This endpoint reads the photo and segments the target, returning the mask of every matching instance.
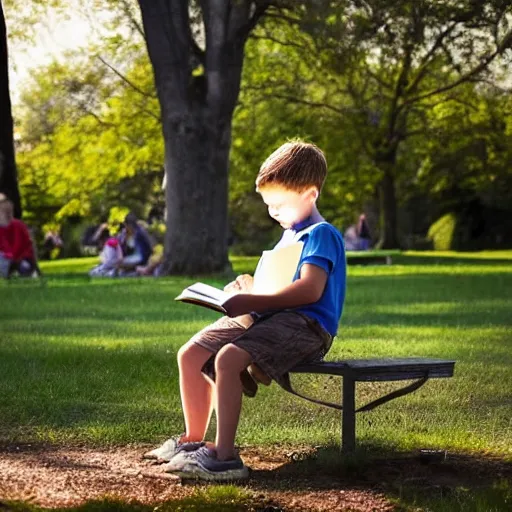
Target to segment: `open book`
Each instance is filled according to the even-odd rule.
[[[181,294],[176,297],[175,300],[198,305],[226,314],[226,311],[222,305],[234,294],[225,292],[222,290],[206,284],[198,282],[188,287],[181,292]]]
[[[256,268],[252,293],[264,295],[276,293],[292,283],[302,252],[303,242],[296,242],[281,248],[270,251],[264,251]],[[223,304],[234,294],[225,292],[219,289],[203,283],[195,283],[184,290],[175,300],[203,306],[217,311],[226,314]]]

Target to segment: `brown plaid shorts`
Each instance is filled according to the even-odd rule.
[[[249,353],[253,362],[257,364],[262,371],[273,379],[278,380],[292,368],[298,364],[322,359],[332,345],[332,337],[316,320],[312,319],[301,313],[287,310],[260,316],[253,324],[246,328],[234,319],[225,316],[205,328],[192,337],[191,341],[212,352],[212,356],[203,368],[203,372],[214,378],[214,362],[215,356],[224,345],[232,343]]]

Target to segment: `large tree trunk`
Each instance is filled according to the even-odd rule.
[[[394,173],[396,165],[397,144],[377,153],[376,158],[376,165],[382,172],[382,178],[378,186],[380,213],[380,238],[377,244],[378,249],[398,249],[400,245],[398,237],[397,212],[397,205]]]
[[[6,27],[2,3],[0,2],[0,192],[5,194],[14,202],[14,213],[16,217],[20,218],[22,214],[14,152],[13,129],[13,123],[9,88],[8,71],[8,55]]]
[[[400,245],[398,237],[397,214],[397,208],[394,177],[389,170],[385,170],[384,175],[379,185],[380,213],[380,239],[377,245],[378,249],[398,249]]]
[[[167,179],[166,195],[167,211],[167,227],[165,245],[164,274],[184,274],[222,272],[230,268],[227,252],[228,161],[230,145],[230,123],[210,120],[200,111],[196,115],[192,114],[180,123],[166,123],[164,129],[167,155],[166,159]]]
[[[204,0],[199,3],[204,24],[204,50],[192,36],[188,0],[139,0],[148,50],[152,64],[161,108],[165,147],[167,222],[163,269],[165,274],[188,274],[218,272],[226,269],[229,264],[227,248],[228,161],[230,146],[232,116],[239,94],[245,42],[250,31],[266,8],[267,2],[255,8],[251,0]]]

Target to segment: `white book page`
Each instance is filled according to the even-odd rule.
[[[257,294],[273,294],[278,292],[287,286],[292,283],[294,277],[300,260],[304,243],[302,242],[296,242],[287,246],[271,251],[264,251],[255,272],[252,293]]]
[[[220,305],[233,295],[224,291],[209,285],[202,283],[198,282],[190,286],[182,292],[182,296],[186,293],[188,295],[194,294],[198,296],[202,297],[206,299],[211,299],[212,303],[214,301]]]

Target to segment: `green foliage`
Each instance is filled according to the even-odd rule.
[[[470,22],[482,15],[482,7],[465,4],[434,5],[430,2],[385,2],[373,0],[365,8],[353,2],[305,2],[305,7],[288,13],[297,17],[297,24],[279,23],[270,16],[247,43],[241,93],[233,121],[230,161],[229,208],[235,253],[256,254],[274,243],[279,234],[253,187],[259,165],[275,148],[290,138],[300,137],[318,144],[326,153],[330,172],[319,203],[322,213],[342,231],[355,222],[360,211],[377,208],[377,191],[385,171],[394,176],[398,203],[407,203],[418,221],[406,223],[406,233],[421,239],[430,223],[448,211],[458,211],[474,199],[508,211],[512,177],[512,120],[510,98],[491,87],[466,83],[443,93],[428,95],[460,78],[485,48],[490,48],[505,32],[499,2],[486,2],[486,15],[475,30]],[[135,2],[97,0],[87,8],[110,10],[109,35],[86,50],[69,54],[63,63],[54,62],[35,72],[23,90],[16,118],[21,139],[17,149],[20,184],[27,222],[36,227],[56,221],[66,229],[77,215],[91,223],[107,220],[111,207],[129,208],[144,217],[152,206],[164,207],[164,195],[160,185],[163,174],[163,144],[159,105],[140,27],[140,14]],[[442,46],[429,53],[435,37],[442,37],[442,23],[461,18],[460,29],[449,33]],[[490,80],[499,79],[504,59],[486,75]],[[39,16],[46,7],[37,1],[30,15]],[[483,33],[498,22],[495,39]],[[23,22],[15,16],[10,24],[18,28]],[[66,6],[61,3],[58,15],[66,16]],[[394,163],[381,165],[394,155]]]
[[[432,240],[434,245],[434,249],[440,251],[445,251],[452,250],[454,247],[453,241],[457,223],[456,217],[454,213],[450,213],[443,216],[434,223],[430,228],[428,232],[428,238]]]
[[[109,214],[108,219],[109,228],[113,229],[119,226],[124,220],[126,216],[130,211],[128,208],[124,207],[113,206],[110,210]]]
[[[158,103],[152,95],[153,88],[148,60],[138,61],[127,75],[128,80],[149,91],[148,96],[141,99],[141,95],[121,79],[115,80],[103,70],[95,73],[97,66],[91,58],[87,63],[89,70],[78,75],[76,68],[53,64],[35,75],[35,85],[22,96],[22,116],[19,122],[21,140],[18,151],[19,178],[29,222],[38,225],[54,219],[63,225],[74,216],[98,221],[106,218],[111,207],[120,205],[126,210],[133,210],[140,216],[145,215],[152,204],[163,204],[163,194],[160,185],[163,174],[163,148]],[[53,73],[56,66],[60,73]]]
[[[458,101],[445,102],[432,108],[428,115],[428,139],[418,140],[409,146],[409,150],[415,154],[414,158],[418,163],[415,185],[439,203],[452,208],[466,205],[477,197],[488,206],[506,208],[510,207],[509,192],[512,188],[512,102],[508,96],[496,90],[468,85],[460,89]]]
[[[380,175],[361,148],[351,123],[344,117],[327,109],[311,108],[310,102],[321,102],[324,95],[334,92],[315,80],[315,70],[308,67],[309,62],[304,61],[300,50],[292,46],[285,46],[265,37],[266,32],[262,28],[257,34],[258,39],[250,40],[246,46],[246,57],[239,105],[234,115],[230,178],[230,207],[236,236],[247,241],[237,245],[236,249],[241,253],[256,254],[275,240],[277,235],[258,196],[254,192],[254,184],[258,169],[268,155],[287,140],[297,137],[316,143],[325,151],[329,167],[329,174],[318,205],[326,218],[342,230],[354,223],[368,198],[372,196]],[[272,26],[273,39],[288,41],[306,37],[292,27],[284,26]],[[303,81],[298,79],[297,75],[304,77]],[[299,97],[303,101],[293,101]]]

